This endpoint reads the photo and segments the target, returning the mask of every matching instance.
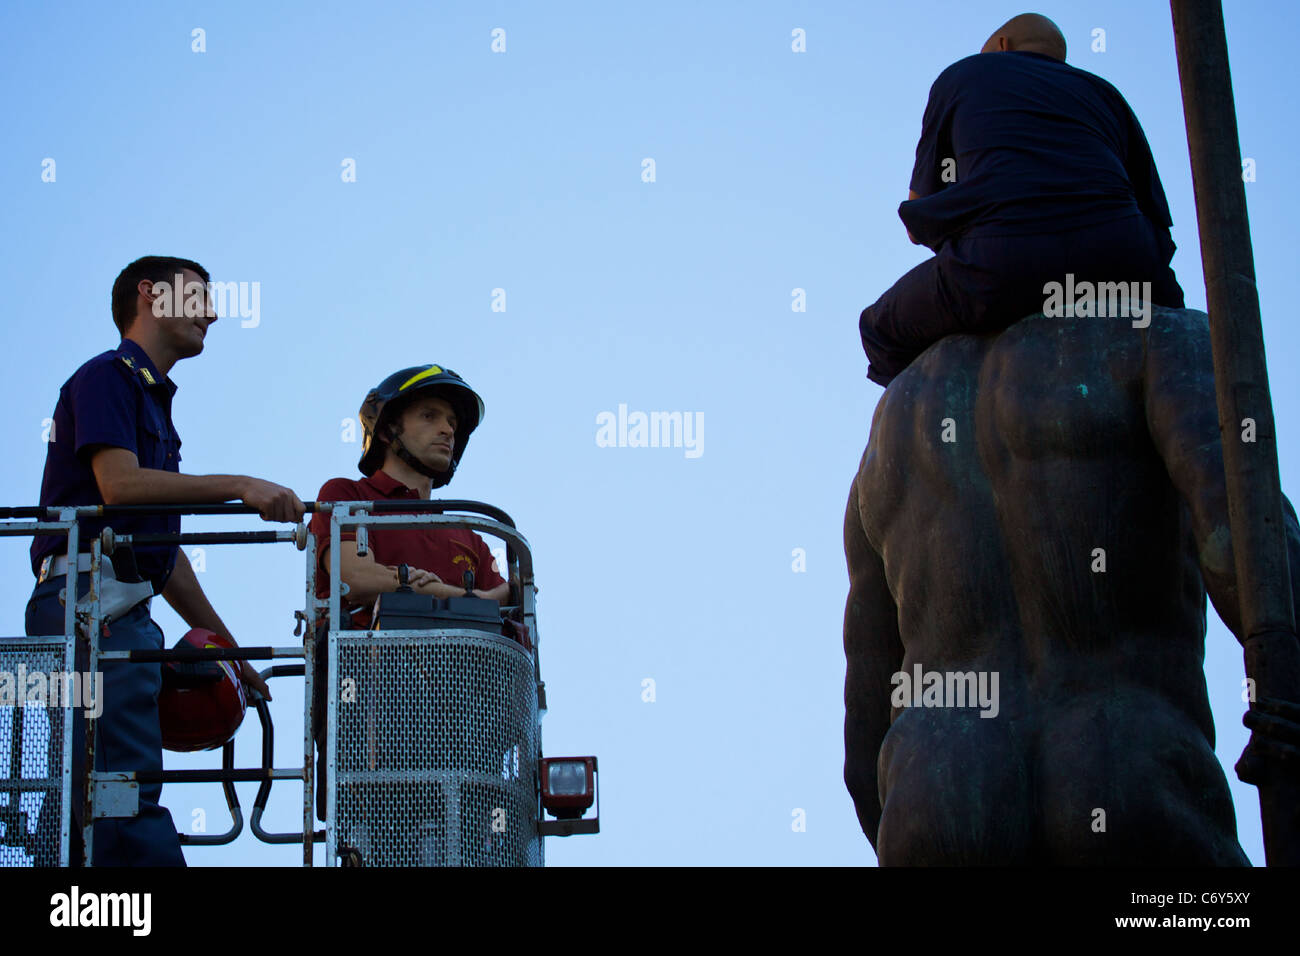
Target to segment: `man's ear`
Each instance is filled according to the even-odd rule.
[[[137,293],[151,303],[159,297],[160,293],[154,289],[155,283],[153,280],[143,279],[137,285]]]

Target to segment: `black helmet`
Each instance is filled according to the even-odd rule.
[[[445,399],[452,405],[458,420],[449,469],[443,472],[433,471],[409,453],[397,439],[391,442],[394,451],[405,462],[421,473],[433,479],[432,488],[445,486],[452,478],[471,434],[483,419],[485,411],[481,398],[452,370],[436,365],[426,365],[403,369],[389,376],[367,394],[359,413],[363,429],[363,452],[358,465],[361,472],[368,477],[380,468],[384,460],[385,448],[382,431],[413,398],[432,394]]]

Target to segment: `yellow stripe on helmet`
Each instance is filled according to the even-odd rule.
[[[413,384],[426,378],[432,377],[442,373],[443,371],[438,365],[432,365],[427,369],[418,373],[410,378],[399,387],[398,391],[400,392]]]

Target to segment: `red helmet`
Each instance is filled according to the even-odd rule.
[[[243,720],[247,705],[245,691],[233,661],[169,661],[162,666],[162,687],[158,698],[162,746],[169,750],[182,752],[214,749],[222,746],[233,737]],[[182,637],[175,647],[212,648],[232,648],[233,643],[209,630],[195,627]]]

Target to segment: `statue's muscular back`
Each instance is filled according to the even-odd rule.
[[[879,749],[878,855],[882,863],[1244,863],[1224,773],[1213,752],[1214,731],[1203,676],[1205,593],[1201,569],[1231,567],[1226,532],[1214,523],[1214,480],[1200,497],[1200,527],[1170,477],[1219,462],[1207,329],[1203,313],[1157,310],[1150,329],[1133,329],[1128,319],[1030,317],[996,336],[952,336],[936,344],[892,383],[879,404],[845,524],[853,586],[845,623],[851,677],[845,693],[859,711],[880,707],[885,670],[998,673],[997,716],[981,718],[979,707],[898,707],[880,724],[850,708],[846,773],[862,816],[874,775],[862,769],[875,736]],[[888,592],[872,582],[873,561]]]

